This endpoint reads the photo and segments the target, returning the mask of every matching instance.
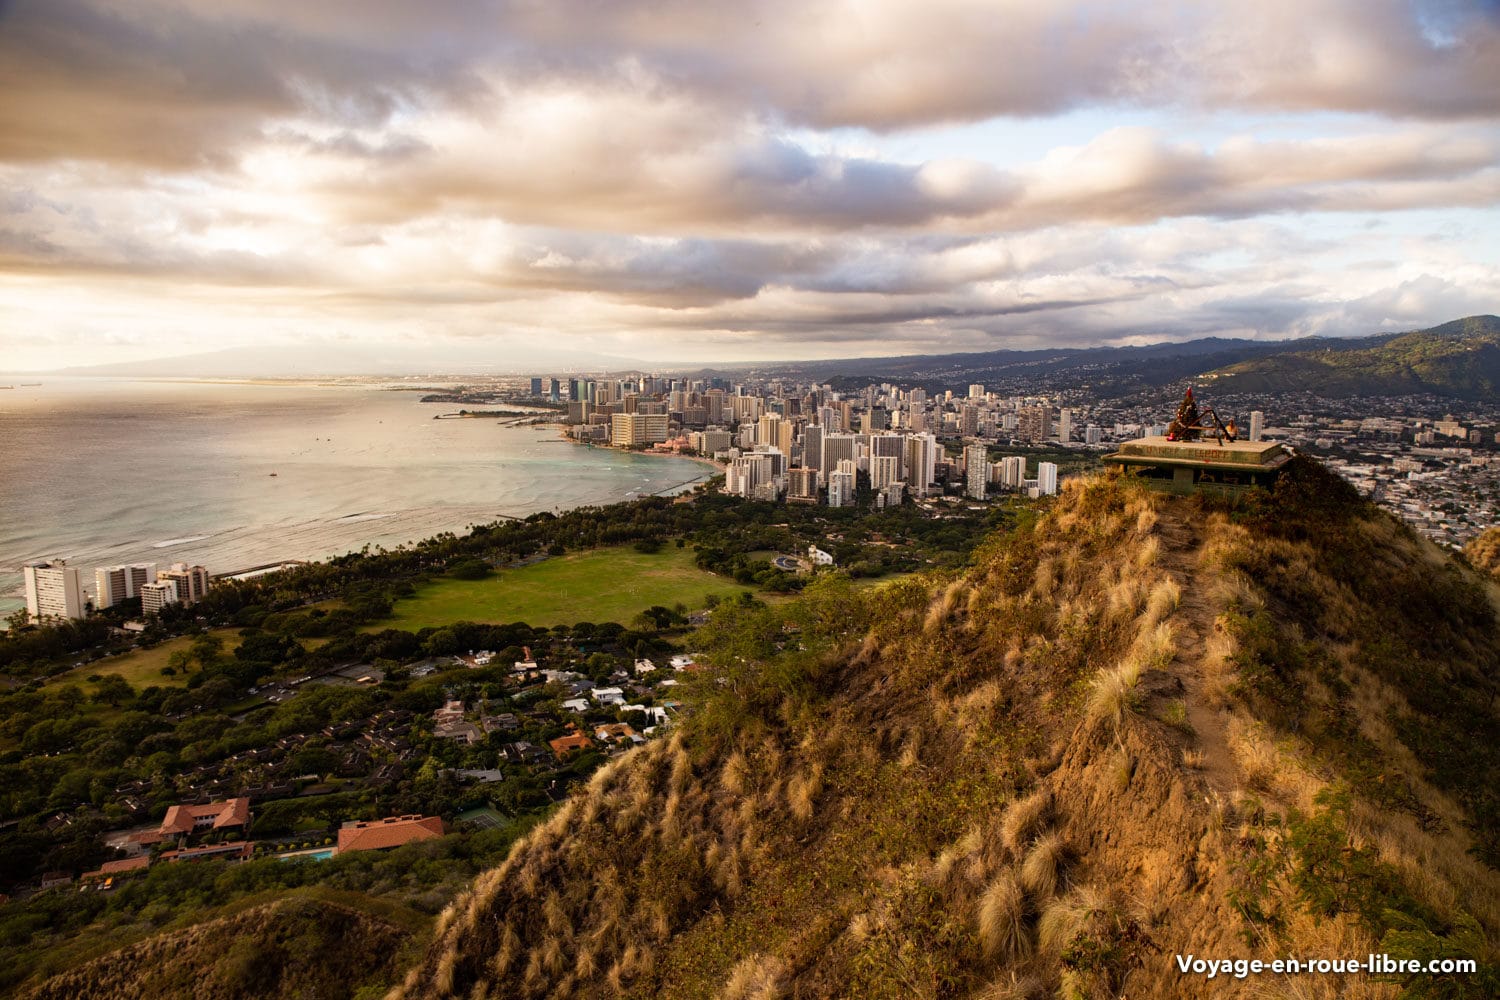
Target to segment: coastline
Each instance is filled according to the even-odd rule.
[[[326,549],[309,537],[310,545],[279,550],[260,549],[249,561],[231,563],[232,568],[211,574],[215,580],[220,580],[276,566],[325,561],[359,550],[364,546],[393,548],[417,543],[447,531],[464,534],[474,525],[523,518],[524,514],[509,513],[486,507],[466,505],[452,510],[450,518],[440,521],[430,519],[426,510],[397,511],[361,520],[371,528],[368,534],[342,539]],[[691,461],[706,468],[699,474],[649,492],[630,491],[609,499],[554,508],[557,512],[602,503],[633,502],[648,496],[673,496],[687,491],[723,470],[721,465],[700,456],[625,451],[629,454]],[[25,605],[22,575],[18,564],[14,567],[0,567],[0,619]],[[409,514],[420,522],[409,526],[415,530],[400,538],[379,530],[383,526],[392,526]],[[95,562],[105,562],[113,557],[84,555],[85,587],[92,582],[91,568]],[[346,518],[311,520],[304,525],[316,534]],[[564,434],[559,434],[559,439],[575,445],[587,445]],[[163,552],[162,558],[172,562],[172,556]],[[562,429],[564,425],[553,423],[554,428]]]

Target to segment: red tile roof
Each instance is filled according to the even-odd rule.
[[[420,840],[432,839],[443,836],[446,831],[441,817],[423,817],[415,815],[406,815],[368,822],[347,823],[339,832],[337,851],[379,850],[397,847]]]
[[[248,826],[250,821],[250,799],[243,797],[201,805],[174,805],[168,809],[159,832],[163,836],[168,836],[193,832],[198,826],[198,820],[213,817],[212,829]]]
[[[549,744],[555,754],[561,757],[573,751],[587,749],[593,745],[591,740],[585,733],[575,732],[549,741]]]
[[[107,862],[103,864],[99,870],[86,873],[81,877],[85,879],[101,878],[145,869],[149,866],[150,858],[143,855],[137,857]]]

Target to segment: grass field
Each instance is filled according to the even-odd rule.
[[[181,673],[168,677],[161,673],[173,651],[190,649],[194,637],[178,637],[163,642],[149,649],[135,650],[96,661],[59,675],[47,683],[46,689],[69,683],[79,684],[90,694],[95,686],[85,681],[88,676],[115,674],[121,676],[139,690],[150,686],[177,687],[186,685],[188,677]],[[223,639],[225,652],[231,651],[239,642],[238,629],[216,629],[215,633]]]
[[[696,568],[691,550],[668,547],[655,554],[643,554],[631,548],[615,548],[570,554],[475,581],[444,579],[419,587],[415,596],[398,601],[392,618],[376,626],[412,630],[462,621],[493,623],[523,622],[535,626],[615,621],[624,624],[640,612],[655,605],[670,607],[680,602],[690,609],[702,608],[709,593],[725,597],[743,590],[731,581]]]

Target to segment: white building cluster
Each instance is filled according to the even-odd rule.
[[[104,610],[136,597],[140,599],[144,616],[152,616],[169,604],[191,605],[202,599],[210,587],[209,573],[204,566],[175,563],[162,572],[154,562],[95,568],[94,580],[95,592],[92,601],[86,591],[80,570],[60,559],[23,566],[24,587],[29,618],[33,623],[84,618],[91,609]]]

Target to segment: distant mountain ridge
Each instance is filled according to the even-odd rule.
[[[1212,337],[1135,347],[1073,348],[815,362],[786,367],[814,373],[840,388],[851,389],[870,380],[917,381],[936,389],[978,383],[1007,392],[1044,378],[1051,389],[1081,388],[1100,398],[1116,397],[1200,377],[1232,379],[1219,386],[1226,391],[1261,393],[1283,390],[1314,390],[1329,397],[1422,393],[1465,399],[1485,398],[1500,382],[1500,355],[1496,349],[1500,318],[1484,315],[1455,320],[1429,329],[1352,338],[1309,337],[1292,340],[1264,341]]]
[[[1352,350],[1302,350],[1240,362],[1211,373],[1222,389],[1238,392],[1313,391],[1332,397],[1431,393],[1465,400],[1500,399],[1500,316],[1482,315],[1455,320],[1430,329],[1378,338],[1376,343]]]

